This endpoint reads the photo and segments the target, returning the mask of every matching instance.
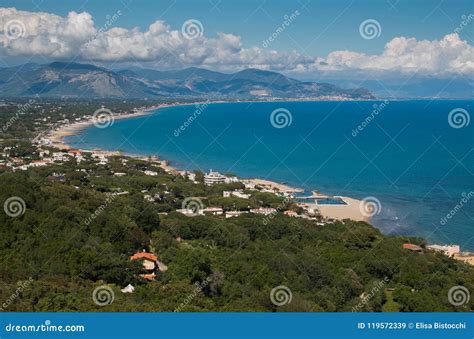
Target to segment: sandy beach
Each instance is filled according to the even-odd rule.
[[[274,190],[275,189],[281,192],[292,193],[300,193],[305,191],[303,189],[295,188],[292,187],[287,185],[263,179],[254,178],[252,179],[243,179],[242,182],[260,186],[270,189]]]
[[[349,219],[369,222],[368,218],[362,214],[359,206],[361,201],[359,200],[347,197],[341,197],[348,205],[326,205],[304,204],[309,207],[318,210],[323,217],[340,220]],[[92,117],[87,120],[64,125],[56,129],[49,132],[46,136],[51,142],[51,146],[60,149],[71,149],[71,146],[64,142],[64,137],[68,136],[75,135],[82,130],[94,124],[94,120]],[[264,179],[253,178],[251,179],[242,179],[242,183],[249,183],[269,189],[291,194],[304,192],[303,189],[292,187],[288,185]],[[113,116],[114,120],[118,120],[131,118],[153,114],[154,110],[165,107],[201,104],[203,103],[187,103],[185,104],[165,104],[152,107],[145,110],[134,113],[122,114],[116,114]],[[180,170],[172,166],[166,160],[160,159],[155,161],[159,166],[169,173],[178,174]],[[98,149],[93,151],[109,156],[123,155],[120,151],[107,151]],[[136,155],[126,155],[144,160],[148,160],[148,157]],[[320,195],[317,191],[313,191],[313,195]],[[89,150],[80,150],[83,151],[91,151]]]
[[[51,142],[51,146],[56,148],[63,149],[71,149],[70,145],[64,142],[64,137],[78,134],[78,132],[94,124],[94,119],[91,117],[90,119],[69,124],[64,125],[54,130],[48,132],[46,136]],[[118,120],[136,117],[148,115],[153,113],[153,109],[157,108],[151,108],[146,110],[145,110],[134,113],[121,114],[117,114],[113,115],[113,121]]]

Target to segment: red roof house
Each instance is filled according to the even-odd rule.
[[[403,248],[409,250],[416,252],[422,252],[423,250],[420,246],[413,244],[409,243],[405,243],[404,245],[403,243]]]

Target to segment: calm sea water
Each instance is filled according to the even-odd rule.
[[[381,211],[372,222],[386,234],[424,236],[431,242],[460,244],[463,249],[474,250],[474,196],[469,200],[469,192],[474,191],[474,121],[462,128],[452,128],[458,124],[465,125],[462,119],[449,123],[448,115],[454,109],[466,109],[457,117],[473,111],[473,101],[396,101],[387,103],[379,102],[300,102],[211,104],[206,107],[193,105],[160,109],[153,115],[115,121],[112,126],[102,129],[92,127],[82,131],[80,135],[69,137],[67,141],[79,148],[117,150],[139,155],[158,155],[180,168],[207,171],[211,168],[224,173],[233,173],[243,177],[261,177],[286,183],[309,190],[316,189],[324,193],[362,198],[372,196],[380,200],[382,205]],[[277,111],[272,120],[272,112],[277,109],[286,109]],[[451,219],[442,219],[451,214]]]

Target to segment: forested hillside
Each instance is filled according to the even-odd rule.
[[[80,163],[65,163],[13,173],[1,170],[0,199],[2,203],[14,194],[25,201],[25,212],[15,218],[0,212],[0,300],[8,300],[15,292],[19,296],[4,310],[13,311],[342,311],[473,311],[473,302],[455,308],[448,300],[448,289],[459,284],[474,290],[474,271],[472,267],[444,256],[426,251],[415,253],[402,248],[402,244],[408,241],[423,245],[423,240],[384,236],[369,224],[351,221],[328,223],[322,226],[311,220],[289,217],[279,213],[270,218],[250,214],[227,219],[222,216],[206,216],[186,217],[176,212],[185,197],[200,197],[205,206],[219,206],[229,210],[237,206],[255,207],[260,206],[276,207],[283,202],[273,194],[258,192],[248,201],[237,198],[222,198],[222,191],[240,187],[240,183],[209,186],[193,183],[185,178],[168,174],[150,162],[116,157],[103,167],[88,159]],[[155,253],[169,269],[158,274],[156,281],[147,281],[137,276],[143,268],[128,258],[142,249]],[[95,287],[108,285],[114,292],[114,301],[108,306],[98,306],[91,297]],[[279,307],[270,298],[271,290],[282,285],[291,290],[291,302]],[[129,284],[135,287],[135,293],[124,294],[119,290]],[[160,198],[153,202],[144,199],[145,192]],[[152,177],[142,174],[147,169],[160,173]],[[18,285],[27,284],[18,294]],[[368,300],[360,297],[368,294],[372,295]],[[118,172],[126,174],[119,177],[112,174]]]

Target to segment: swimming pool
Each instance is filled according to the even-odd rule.
[[[319,205],[347,205],[347,203],[345,201],[340,198],[334,197],[336,198],[319,198],[315,199],[316,204]]]

